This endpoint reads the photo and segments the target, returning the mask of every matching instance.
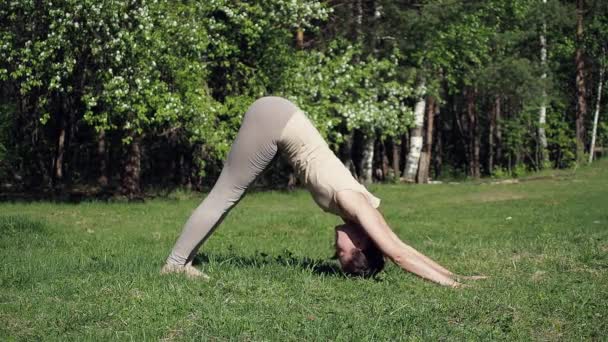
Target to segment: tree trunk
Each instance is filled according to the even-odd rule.
[[[363,0],[354,0],[355,6],[355,41],[359,43],[363,43]]]
[[[398,137],[395,137],[391,138],[392,162],[393,178],[396,179],[398,178],[401,172],[400,172],[401,150],[401,145],[400,141],[394,141],[399,138]]]
[[[439,111],[440,107],[437,105],[437,121],[439,121],[434,124],[440,129],[436,129],[435,138],[436,136],[434,145],[435,149],[434,157],[435,157],[434,165],[434,169],[435,177],[439,178],[441,175],[443,163],[443,137],[442,130],[445,125]]]
[[[470,89],[467,93],[466,97],[468,122],[469,126],[468,132],[469,134],[469,149],[470,153],[469,166],[469,173],[473,178],[478,179],[480,176],[480,138],[478,130],[478,117],[476,107],[476,90]]]
[[[402,172],[404,172],[407,159],[407,154],[409,153],[410,145],[410,138],[409,131],[407,131],[401,136],[400,143],[400,153],[401,151],[400,158],[400,167],[401,173],[400,173],[396,175],[400,177]]]
[[[600,109],[602,91],[604,72],[603,66],[600,65],[600,70],[598,86],[598,90],[593,124],[591,141],[589,157],[589,163],[593,162],[594,154],[598,121]]]
[[[547,51],[546,30],[547,28],[546,21],[543,17],[542,32],[540,36],[541,54],[541,67],[543,70],[541,77],[542,84],[541,105],[539,112],[538,141],[539,145],[540,161],[539,166],[544,167],[549,161],[547,146],[547,141],[545,129],[546,121],[547,97],[546,88],[547,70],[546,72],[547,64]],[[543,4],[546,4],[547,0],[543,0]]]
[[[32,179],[32,177],[29,178],[30,184],[37,187],[41,186],[45,188],[52,188],[52,171],[49,166],[47,156],[42,153],[39,148],[34,148],[33,156],[37,163],[38,170],[40,174],[40,177],[37,176]]]
[[[99,171],[99,176],[97,180],[98,185],[102,188],[108,187],[108,171],[107,152],[106,137],[105,130],[101,129],[98,133],[97,138],[97,151]]]
[[[425,139],[420,159],[418,172],[417,183],[428,183],[429,179],[430,163],[432,156],[433,141],[434,123],[434,118],[436,110],[436,102],[433,96],[429,96],[427,101],[426,116],[426,124]]]
[[[381,158],[381,177],[377,177],[383,181],[384,181],[389,177],[390,169],[389,165],[389,161],[386,144],[385,142],[380,141],[379,146],[379,150]]]
[[[375,139],[373,134],[366,134],[364,138],[364,143],[361,164],[361,178],[362,182],[368,184],[372,182],[373,167],[374,147]]]
[[[488,140],[488,171],[491,175],[494,170],[494,165],[495,161],[494,159],[495,139],[495,135],[498,135],[498,129],[497,131],[498,123],[498,118],[500,117],[501,105],[501,98],[498,94],[494,98],[494,102],[492,107],[492,111],[490,120]]]
[[[127,154],[123,172],[123,193],[130,199],[138,197],[141,192],[140,186],[141,166],[141,136],[131,132],[132,141],[127,147]]]
[[[576,5],[577,27],[576,33],[577,45],[575,60],[576,66],[576,77],[577,99],[576,124],[576,146],[577,144],[576,155],[577,161],[581,162],[584,155],[584,119],[587,110],[586,97],[586,84],[584,71],[585,67],[583,53],[583,30],[584,0],[577,0]]]
[[[296,48],[301,49],[303,49],[304,45],[304,32],[302,28],[300,27],[298,27],[296,31]]]
[[[58,185],[62,184],[65,176],[66,143],[69,125],[69,110],[70,106],[66,98],[58,99],[62,102],[59,107],[61,111],[59,114],[59,130],[57,138],[55,160],[53,167],[53,177],[54,185]]]
[[[357,174],[355,165],[352,159],[352,151],[354,140],[354,130],[353,130],[345,136],[345,141],[341,144],[340,149],[340,158],[342,162],[355,178],[357,178]]]
[[[63,176],[64,172],[63,167],[64,163],[65,149],[66,129],[66,125],[65,121],[64,114],[60,118],[61,121],[59,130],[59,134],[57,140],[57,147],[55,159],[54,172],[54,180],[59,183],[63,180]]]
[[[180,153],[179,158],[179,174],[178,185],[181,186],[185,187],[187,189],[191,189],[191,184],[190,175],[191,171],[190,169],[190,165],[187,159],[186,153]]]
[[[502,131],[501,127],[502,119],[502,101],[500,97],[498,97],[498,106],[495,113],[495,143],[496,149],[495,147],[496,152],[495,159],[493,164],[496,165],[503,166],[502,136]]]
[[[494,168],[494,135],[496,123],[497,96],[495,96],[493,105],[492,106],[488,132],[488,160],[487,165],[489,174],[492,175]]]
[[[454,113],[453,118],[453,122],[452,127],[457,127],[458,131],[458,137],[460,138],[461,144],[463,148],[464,155],[467,166],[466,170],[467,174],[470,174],[470,165],[472,157],[470,138],[468,119],[468,115],[465,109],[462,109],[458,107],[456,99],[454,99],[453,104],[452,112]],[[467,98],[468,89],[463,90],[463,98]]]
[[[425,105],[425,101],[424,94],[426,90],[424,82],[421,82],[417,89],[418,94],[420,96],[415,106],[414,115],[414,125],[410,132],[410,146],[408,155],[406,161],[406,165],[402,177],[405,182],[414,182],[417,174],[423,140],[422,131],[424,121]]]
[[[429,170],[429,164],[430,158],[429,153],[425,151],[421,151],[416,182],[417,183],[421,184],[428,183],[429,177],[428,178]]]

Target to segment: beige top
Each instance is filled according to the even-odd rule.
[[[294,168],[299,178],[310,192],[314,200],[324,211],[333,213],[339,216],[343,216],[336,203],[336,195],[339,191],[350,190],[361,192],[375,209],[380,205],[380,199],[371,194],[366,188],[355,180],[352,175],[335,155],[303,112],[298,111],[289,120],[284,128],[280,138],[279,146],[288,157],[289,161]]]

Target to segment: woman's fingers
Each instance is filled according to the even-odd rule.
[[[466,276],[457,275],[456,278],[466,280],[479,280],[488,279],[489,277],[484,275],[480,275]]]

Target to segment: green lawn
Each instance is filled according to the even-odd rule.
[[[382,210],[400,237],[457,273],[490,275],[491,279],[472,283],[472,287],[461,289],[442,288],[403,272],[391,264],[378,279],[352,279],[343,277],[332,260],[333,228],[340,220],[318,209],[305,191],[252,193],[239,204],[200,252],[201,267],[213,278],[208,282],[190,280],[181,276],[160,276],[158,271],[189,214],[202,198],[202,194],[175,194],[169,198],[131,204],[91,202],[66,204],[44,202],[0,204],[0,340],[342,340],[602,340],[608,337],[608,162],[602,161],[576,171],[550,172],[545,177],[513,184],[375,185],[370,189],[383,199]]]

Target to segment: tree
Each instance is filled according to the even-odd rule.
[[[93,0],[50,2],[28,0],[0,2],[0,180],[16,189],[51,191],[59,194],[83,184],[136,197],[144,185],[201,187],[213,184],[249,104],[262,95],[284,95],[299,104],[343,161],[365,181],[385,179],[390,163],[397,178],[404,171],[408,179],[423,182],[430,176],[478,176],[538,169],[549,161],[559,168],[571,166],[584,143],[605,144],[606,122],[598,109],[597,124],[581,110],[592,97],[600,106],[605,90],[604,82],[607,7],[605,1],[512,0],[467,1],[421,0],[398,2],[385,0],[361,1],[224,0],[184,2],[160,0],[98,2]],[[280,185],[290,170],[279,162],[260,182]],[[417,127],[407,134],[414,121],[413,110],[425,106]],[[426,90],[420,95],[415,80],[423,80]],[[585,82],[603,87],[586,89]],[[578,3],[578,16],[571,15]],[[409,163],[401,152],[409,152]]]
[[[540,59],[542,72],[541,77],[541,81],[543,82],[543,86],[541,98],[541,105],[539,111],[538,129],[539,151],[541,156],[542,166],[548,164],[549,160],[547,146],[547,139],[545,129],[546,121],[547,99],[546,85],[544,84],[547,78],[547,42],[546,38],[547,30],[547,25],[546,20],[543,16],[542,21],[542,27],[540,36]],[[548,0],[543,0],[542,2],[545,6]]]
[[[433,96],[429,96],[427,99],[426,114],[426,125],[424,135],[424,142],[419,164],[419,168],[416,180],[419,183],[426,183],[429,181],[430,167],[430,163],[432,158],[432,154],[434,130],[434,119],[437,114],[438,108],[437,104]]]
[[[577,105],[576,114],[576,153],[577,161],[581,162],[584,155],[585,139],[585,133],[584,122],[587,109],[587,104],[586,99],[587,93],[585,75],[584,47],[583,43],[585,0],[576,0],[576,16],[577,20],[576,35],[577,46],[575,58],[576,72]]]
[[[423,136],[422,132],[424,123],[424,118],[426,101],[425,97],[426,87],[424,81],[420,81],[417,87],[417,91],[416,92],[418,97],[415,105],[414,114],[414,124],[410,131],[410,149],[407,155],[406,164],[402,176],[406,182],[414,182],[417,174],[423,142]]]
[[[597,132],[598,121],[600,110],[602,90],[603,85],[604,73],[605,69],[601,66],[599,73],[598,87],[597,94],[596,106],[594,114],[592,133],[591,143],[590,147],[589,162],[590,164],[592,162],[594,157],[595,147]]]
[[[608,42],[605,37],[608,37],[608,6],[605,2],[599,1],[595,1],[590,4],[590,12],[592,15],[589,19],[588,29],[585,39],[585,45],[586,51],[588,51],[592,61],[592,68],[597,76],[597,87],[595,109],[592,124],[591,139],[589,153],[589,164],[593,161],[598,133],[599,120],[604,82],[605,71],[608,64],[608,58],[607,54],[608,48]]]

